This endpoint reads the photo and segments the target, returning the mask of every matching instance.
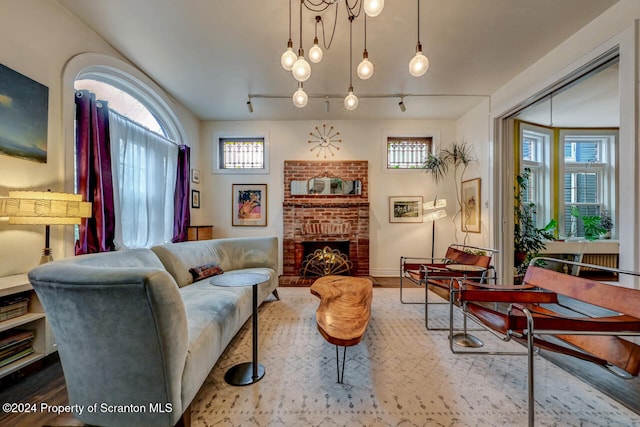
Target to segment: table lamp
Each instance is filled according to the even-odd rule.
[[[446,199],[438,199],[437,195],[432,202],[428,202],[423,204],[423,211],[431,211],[423,214],[423,222],[432,222],[432,245],[431,258],[434,259],[435,235],[435,221],[443,218],[447,217],[446,209],[442,209],[447,205]]]
[[[50,225],[80,224],[82,218],[92,217],[91,203],[82,201],[82,196],[77,194],[33,191],[9,191],[9,198],[0,198],[0,216],[9,216],[9,224],[45,224],[45,247],[39,264],[53,261],[52,252],[50,245]]]

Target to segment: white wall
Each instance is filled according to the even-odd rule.
[[[7,196],[10,189],[66,191],[72,179],[73,170],[69,167],[67,158],[73,147],[73,115],[65,118],[63,103],[64,95],[73,97],[73,88],[63,84],[63,70],[68,60],[79,53],[88,52],[101,53],[124,59],[91,30],[51,0],[1,0],[0,5],[0,16],[2,20],[0,27],[0,63],[44,85],[49,88],[48,157],[46,164],[36,163],[0,154],[0,197]],[[44,226],[10,226],[5,219],[0,219],[0,276],[26,272],[38,264],[44,243]],[[60,259],[69,253],[74,244],[68,234],[69,226],[51,226],[51,234],[54,259]],[[176,112],[181,119],[193,143],[196,157],[199,137],[197,118],[177,104]]]
[[[425,201],[438,197],[448,199],[449,205],[447,210],[450,217],[454,215],[455,186],[450,183],[436,183],[423,171],[383,172],[386,136],[434,135],[436,144],[445,146],[457,140],[455,121],[430,120],[416,121],[388,120],[354,121],[318,121],[226,122],[204,122],[201,129],[202,158],[198,159],[201,172],[201,209],[192,211],[193,224],[213,224],[215,237],[258,235],[275,235],[282,239],[283,166],[285,160],[325,160],[309,151],[309,132],[325,123],[340,131],[343,142],[339,151],[327,160],[367,160],[369,164],[370,238],[370,273],[375,276],[398,275],[399,256],[431,256],[431,224],[389,223],[388,196],[423,196]],[[270,145],[270,173],[266,175],[212,175],[212,150],[215,134],[226,134],[237,135],[268,134]],[[268,227],[231,227],[231,186],[235,183],[268,184]],[[466,116],[459,126],[465,140],[470,144],[480,161],[468,169],[464,179],[483,177],[482,199],[486,201],[490,194],[484,189],[487,175],[488,105],[484,103]],[[454,225],[449,218],[436,222],[436,256],[442,256],[447,246],[455,240],[460,220],[458,216]],[[486,245],[488,211],[483,209],[483,234],[469,234],[469,243]],[[457,239],[462,243],[463,234],[458,231]]]

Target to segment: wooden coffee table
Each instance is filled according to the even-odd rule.
[[[316,319],[319,332],[328,342],[336,346],[336,358],[338,374],[338,383],[343,383],[346,347],[356,345],[361,341],[370,319],[373,283],[370,279],[362,277],[340,276],[332,275],[319,278],[313,283],[310,289],[311,293],[321,299],[320,304],[316,312]],[[344,346],[341,374],[339,359],[338,346]]]

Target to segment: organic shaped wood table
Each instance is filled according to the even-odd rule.
[[[336,346],[336,359],[338,375],[338,383],[343,383],[346,352],[346,347],[356,345],[361,341],[370,319],[373,283],[369,278],[331,275],[319,278],[312,285],[310,289],[311,293],[320,298],[320,304],[316,312],[316,319],[319,332],[328,342]],[[342,368],[340,369],[338,346],[344,346]]]

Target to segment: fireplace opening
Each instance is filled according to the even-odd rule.
[[[307,277],[316,277],[330,275],[351,275],[352,263],[349,259],[349,241],[311,241],[309,242],[302,242],[303,248],[303,260],[300,272],[300,276]]]

